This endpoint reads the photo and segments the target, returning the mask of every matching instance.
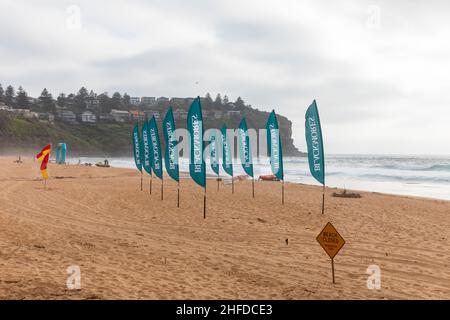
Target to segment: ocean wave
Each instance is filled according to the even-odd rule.
[[[434,177],[428,176],[413,176],[378,174],[364,174],[359,176],[359,177],[368,179],[372,179],[380,181],[394,181],[411,182],[424,183],[422,182],[437,183],[450,183],[450,176],[438,176]]]
[[[372,166],[372,168],[381,169],[400,170],[405,171],[428,171],[426,172],[433,171],[446,172],[450,172],[450,164],[438,164],[422,166],[416,165],[394,164],[390,164],[388,165],[376,165]]]

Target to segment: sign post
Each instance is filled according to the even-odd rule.
[[[332,273],[332,279],[334,285],[335,283],[334,258],[344,245],[346,241],[342,237],[329,221],[326,225],[316,238],[316,239],[331,259]]]

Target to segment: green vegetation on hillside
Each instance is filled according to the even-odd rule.
[[[49,124],[40,122],[36,120],[25,119],[0,112],[0,147],[3,152],[13,149],[17,150],[37,150],[47,143],[51,143],[55,145],[59,142],[63,142],[67,143],[69,149],[72,154],[85,155],[131,155],[130,133],[132,128],[132,123],[119,124],[115,123],[100,123],[92,125],[86,124],[80,124],[74,125],[62,123]]]
[[[33,119],[25,119],[6,112],[0,111],[0,153],[4,153],[10,150],[36,151],[48,143],[55,145],[60,142],[67,143],[70,154],[77,155],[120,156],[132,156],[131,134],[133,123],[107,123],[85,124],[70,124],[59,122],[52,124],[46,123]],[[279,117],[283,147],[285,155],[297,156],[302,154],[295,147],[291,138],[291,122],[284,117]],[[241,115],[246,117],[249,127],[257,129],[264,128],[268,113],[246,108]],[[205,121],[205,129],[214,128],[221,128],[224,123],[229,128],[237,128],[241,118],[237,117],[224,120],[211,120]],[[176,123],[179,128],[186,128],[186,120],[177,120]]]

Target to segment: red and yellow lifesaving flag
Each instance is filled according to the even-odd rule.
[[[51,149],[51,144],[50,144],[45,147],[42,150],[36,157],[41,163],[41,164],[40,168],[43,179],[48,179],[47,166]]]

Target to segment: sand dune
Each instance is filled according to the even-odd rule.
[[[151,197],[148,189],[149,177],[145,176],[143,192],[139,191],[139,173],[135,170],[74,166],[49,165],[50,180],[45,191],[39,175],[38,164],[28,157],[23,164],[14,164],[12,158],[0,158],[0,299],[317,299],[450,299],[450,202],[368,193],[362,193],[362,199],[331,198],[334,188],[326,191],[326,215],[320,215],[321,188],[311,186],[286,184],[286,205],[280,204],[280,184],[275,182],[256,182],[256,199],[251,199],[251,182],[242,181],[235,183],[235,194],[231,195],[231,186],[222,184],[217,193],[215,181],[208,181],[207,219],[203,219],[202,204],[203,191],[188,179],[181,180],[181,209],[176,208],[176,184],[168,178],[165,182],[164,201],[160,201],[160,182],[155,178]],[[314,238],[328,221],[332,222],[347,242],[335,260],[337,284],[331,284],[330,260]],[[381,290],[368,290],[366,269],[371,263],[381,267]],[[67,267],[77,264],[81,270],[81,290],[70,290],[66,287]]]

